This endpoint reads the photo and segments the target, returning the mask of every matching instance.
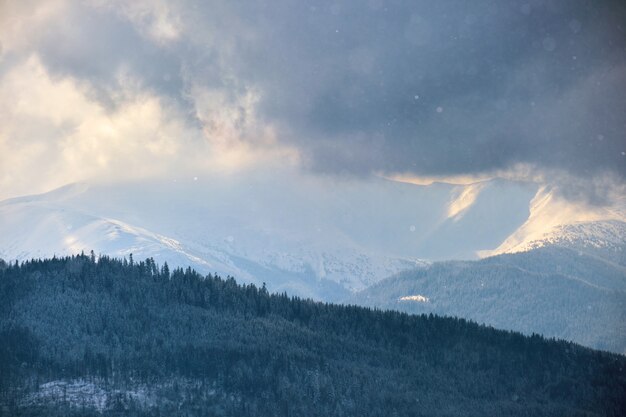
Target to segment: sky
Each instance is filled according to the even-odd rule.
[[[626,194],[626,3],[597,0],[530,1],[486,0],[397,1],[393,0],[326,1],[274,0],[270,1],[62,0],[0,0],[0,199],[46,191],[68,183],[80,181],[124,181],[160,177],[238,174],[262,170],[284,175],[285,169],[321,177],[384,177],[419,183],[438,180],[466,182],[495,177],[555,184],[566,198],[604,205]]]

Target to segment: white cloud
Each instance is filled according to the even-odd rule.
[[[63,15],[67,10],[69,3],[65,0],[48,0],[44,1],[30,0],[13,1],[9,0],[0,0],[0,40],[1,44],[0,57],[4,54],[23,50],[29,48],[34,43],[46,35],[46,31],[42,29],[52,21],[61,19]]]
[[[136,0],[132,1],[106,0],[93,0],[89,3],[95,7],[116,12],[133,23],[133,24],[142,35],[148,37],[161,44],[165,44],[169,42],[174,41],[180,37],[182,30],[182,23],[180,18],[172,6],[171,2],[159,0]]]
[[[273,161],[279,161],[284,165],[293,166],[299,164],[299,156],[296,150],[278,143],[275,131],[271,124],[260,121],[256,115],[255,106],[259,99],[259,92],[250,89],[236,96],[222,89],[212,89],[199,85],[191,87],[189,97],[193,102],[197,118],[201,122],[204,137],[218,157],[214,162],[214,167],[224,171],[231,171],[258,164],[269,164]]]
[[[11,2],[0,0],[0,107],[0,199],[45,191],[72,182],[91,180],[131,180],[148,177],[232,173],[250,168],[298,165],[299,156],[294,147],[278,142],[273,125],[260,119],[255,111],[261,94],[251,86],[233,89],[205,76],[201,69],[188,65],[187,57],[176,58],[162,77],[175,78],[174,90],[167,91],[146,77],[145,71],[157,71],[161,52],[154,56],[154,45],[159,50],[183,36],[185,27],[180,17],[181,5],[163,1],[143,1],[90,0],[80,3],[63,0]],[[136,60],[122,45],[108,45],[111,30],[123,29],[133,27],[143,40],[133,40],[133,48],[144,48],[147,52]],[[213,31],[194,36],[195,42],[210,41]],[[220,43],[220,54],[229,51],[228,45]],[[145,64],[140,60],[146,57],[155,60]],[[218,77],[226,77],[221,68]]]
[[[298,161],[298,152],[277,143],[273,129],[257,119],[254,108],[258,93],[250,90],[238,97],[229,98],[223,90],[213,90],[199,85],[190,89],[189,98],[193,103],[196,114],[186,115],[174,102],[143,88],[140,82],[127,72],[119,71],[116,90],[109,92],[114,104],[106,107],[96,100],[90,84],[71,77],[54,77],[46,69],[36,54],[6,73],[0,80],[0,96],[14,98],[0,102],[0,198],[45,191],[71,182],[90,180],[114,181],[204,172],[230,173],[261,165],[295,166]]]
[[[143,91],[126,91],[111,111],[90,97],[89,87],[71,78],[52,78],[35,55],[13,69],[0,80],[0,96],[14,98],[0,103],[0,198],[18,194],[26,190],[30,192],[43,191],[69,182],[93,179],[137,178],[161,174],[170,169],[185,150],[184,143],[203,143],[193,129],[186,125],[178,112],[157,96]],[[195,146],[196,155],[210,152],[207,146]]]

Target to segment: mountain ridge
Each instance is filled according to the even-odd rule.
[[[603,259],[580,253],[571,249],[555,247],[546,247],[526,252],[499,255],[476,261],[453,261],[437,262],[426,268],[402,272],[384,280],[348,298],[347,302],[384,309],[392,309],[416,314],[431,313],[462,317],[499,328],[512,329],[526,334],[539,333],[545,336],[572,340],[587,346],[626,354],[626,269]]]

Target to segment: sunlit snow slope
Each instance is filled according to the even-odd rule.
[[[543,247],[554,246],[564,247],[577,250],[613,261],[626,266],[626,198],[609,207],[605,206],[600,207],[575,205],[559,197],[554,190],[547,187],[542,187],[530,203],[530,216],[524,224],[493,250],[480,251],[479,255],[483,257],[505,253],[512,253],[523,252]]]

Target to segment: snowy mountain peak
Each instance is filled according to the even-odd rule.
[[[545,246],[556,245],[579,249],[604,248],[611,250],[623,246],[626,242],[626,212],[621,201],[613,207],[597,207],[573,203],[559,196],[556,188],[543,186],[539,190],[529,205],[530,215],[526,221],[494,250],[478,251],[479,256],[483,257],[506,253],[522,252]]]

